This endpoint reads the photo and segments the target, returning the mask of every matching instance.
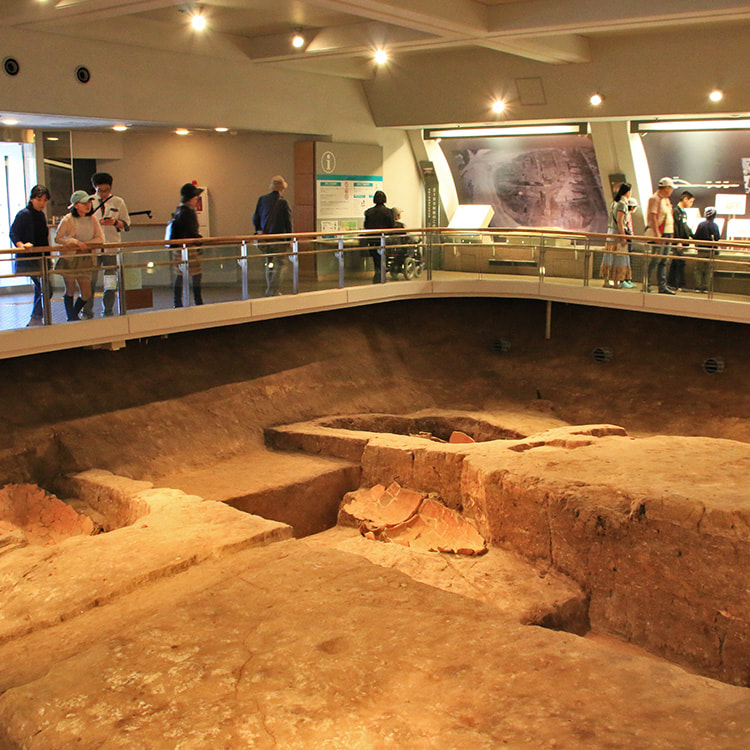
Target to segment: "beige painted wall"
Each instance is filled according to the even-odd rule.
[[[43,34],[0,29],[0,46],[3,56],[14,56],[19,62],[22,71],[17,77],[0,77],[0,92],[3,111],[32,112],[190,127],[213,127],[219,125],[241,130],[311,134],[341,140],[373,141],[375,128],[361,85],[358,81],[290,71],[251,62],[237,53],[233,59],[211,56],[191,56],[188,47],[181,54],[95,41],[84,42],[52,34]],[[80,84],[73,73],[78,65],[85,65],[91,72],[90,83]]]
[[[140,133],[124,133],[122,159],[97,161],[98,169],[113,173],[115,192],[123,197],[131,210],[152,210],[155,223],[166,223],[179,202],[181,185],[194,180],[208,188],[212,235],[252,234],[251,219],[257,197],[268,190],[270,177],[281,172],[290,184],[289,195],[293,190],[293,147],[295,136],[283,134],[267,135],[245,133],[236,135],[209,133],[200,133],[181,137],[168,132]],[[137,217],[138,222],[144,222],[146,217]]]
[[[208,187],[212,236],[252,233],[252,215],[258,195],[268,192],[271,176],[281,173],[289,183],[288,197],[293,206],[294,172],[293,146],[302,136],[284,134],[240,133],[236,135],[201,132],[181,137],[169,132],[129,132],[117,137],[121,144],[122,159],[97,159],[98,168],[113,174],[115,192],[123,197],[131,210],[152,210],[152,223],[166,223],[178,203],[180,185],[193,180]],[[379,134],[384,153],[384,181],[391,203],[404,208],[407,220],[415,225],[421,222],[422,191],[411,150],[402,131],[384,131]],[[83,138],[74,137],[74,155],[96,158],[97,152],[90,138],[85,133]],[[138,223],[149,221],[144,217],[136,217]],[[88,148],[75,149],[79,141]],[[103,153],[110,153],[112,148],[106,147]]]
[[[747,25],[705,26],[698,35],[687,36],[682,29],[666,28],[611,37],[597,36],[590,39],[591,62],[575,64],[546,64],[490,50],[461,49],[406,56],[364,85],[376,124],[381,126],[408,127],[433,125],[546,120],[585,120],[594,117],[631,119],[641,116],[738,113],[750,111],[750,69],[744,62],[747,55]],[[541,78],[547,103],[522,105],[518,98],[516,78]],[[507,100],[507,111],[501,116],[491,114],[490,106],[498,96]],[[723,89],[726,98],[718,105],[708,101],[708,93],[716,87]],[[591,106],[588,99],[596,91],[606,98],[598,109]]]

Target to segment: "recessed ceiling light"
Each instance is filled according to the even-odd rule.
[[[189,134],[191,132],[187,129],[183,128],[179,128],[174,131],[176,135],[179,135],[184,136]]]
[[[207,23],[205,18],[199,11],[192,16],[191,20],[191,24],[194,29],[199,31],[205,29]]]
[[[48,141],[59,141],[59,137],[55,136],[47,136],[46,139]]]
[[[603,101],[603,98],[600,94],[596,93],[590,97],[590,102],[592,106],[597,106],[601,105]]]
[[[377,49],[374,54],[374,61],[379,65],[385,64],[388,60],[388,53],[383,49]]]
[[[297,49],[303,47],[305,43],[305,39],[300,33],[296,33],[292,39],[292,46]]]
[[[221,133],[228,132],[228,128],[227,127],[219,126],[220,127],[215,127],[215,131]]]
[[[2,120],[2,124],[10,126],[16,125],[18,124],[18,120],[9,118],[7,118]]]
[[[505,110],[506,106],[505,102],[500,99],[493,101],[492,107],[492,111],[496,113],[501,113]]]
[[[129,126],[125,125],[115,125],[111,128],[115,131],[119,132],[123,132],[127,130]]]
[[[717,89],[712,91],[709,95],[709,99],[713,102],[720,102],[723,98],[723,92]]]

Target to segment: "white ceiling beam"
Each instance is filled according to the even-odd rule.
[[[572,0],[563,3],[558,0],[528,0],[523,2],[491,6],[488,13],[489,33],[494,36],[498,34],[519,34],[534,35],[554,33],[569,33],[620,32],[631,29],[653,28],[665,25],[680,25],[707,22],[750,20],[750,6],[746,0],[709,0],[630,0],[626,3],[596,2],[589,0]]]
[[[487,31],[488,15],[487,6],[473,0],[394,0],[390,2],[383,0],[308,0],[311,5],[368,19],[406,27],[435,35],[482,34]]]
[[[96,19],[128,16],[137,13],[184,5],[186,0],[60,0],[54,7],[38,3],[34,5],[16,6],[20,8],[18,13],[8,12],[0,15],[0,26],[21,26],[39,23],[51,23],[70,20],[80,17],[88,19]]]
[[[545,63],[556,64],[579,63],[591,62],[591,55],[589,41],[582,36],[571,34],[557,36],[533,37],[508,37],[497,40],[491,39],[474,42],[479,46]]]
[[[371,55],[375,49],[385,46],[394,47],[413,44],[421,40],[434,38],[426,34],[399,27],[390,27],[380,23],[366,22],[321,29],[306,29],[301,33],[307,41],[305,45],[297,51],[291,47],[291,33],[262,36],[249,39],[236,37],[232,41],[247,57],[255,61],[273,62],[280,61],[300,61],[304,56],[311,57],[350,55]]]

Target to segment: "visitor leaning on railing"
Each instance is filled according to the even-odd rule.
[[[14,269],[16,274],[29,275],[34,286],[33,306],[28,326],[34,326],[43,324],[44,303],[51,297],[48,284],[46,296],[43,292],[43,278],[47,278],[44,271],[48,270],[48,252],[32,252],[32,248],[44,248],[49,246],[49,233],[46,216],[44,210],[50,198],[50,192],[45,185],[35,185],[31,190],[28,205],[16,215],[10,230],[10,236],[13,246],[19,250],[15,255]]]

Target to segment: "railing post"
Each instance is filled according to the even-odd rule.
[[[241,270],[241,278],[242,300],[247,300],[249,297],[248,272],[248,249],[246,239],[241,242],[239,263]]]
[[[338,251],[334,253],[334,254],[338,261],[339,284],[339,288],[344,288],[344,243],[343,236],[338,236]]]
[[[434,238],[432,232],[427,232],[425,235],[426,244],[427,280],[431,282],[433,273],[433,263],[434,259],[433,248]]]
[[[293,293],[296,294],[299,292],[299,256],[298,241],[295,236],[292,241],[292,254],[290,258],[292,264],[293,278]]]
[[[51,307],[52,289],[49,271],[48,260],[45,256],[41,258],[41,298],[43,322],[44,325],[50,325],[52,321],[51,316]]]
[[[583,281],[584,287],[588,287],[591,274],[591,268],[592,252],[590,246],[590,238],[587,237],[585,241],[584,258]]]
[[[187,245],[183,244],[181,249],[182,267],[180,270],[182,274],[183,283],[182,288],[182,301],[183,307],[188,307],[190,303],[190,284],[189,261],[189,250]]]
[[[540,244],[538,250],[539,254],[538,265],[538,275],[540,283],[544,282],[545,276],[545,255],[546,251],[545,244],[545,236],[542,234]]]
[[[709,251],[708,271],[707,288],[707,295],[710,301],[713,297],[714,271],[715,265],[714,260],[716,256],[716,249],[712,246]]]
[[[378,248],[378,252],[380,256],[380,282],[385,284],[386,278],[386,238],[385,234],[381,234],[380,239],[380,245]]]
[[[124,268],[124,258],[122,250],[118,250],[115,256],[116,260],[116,273],[118,292],[118,307],[119,315],[124,315],[127,313],[127,309]]]

